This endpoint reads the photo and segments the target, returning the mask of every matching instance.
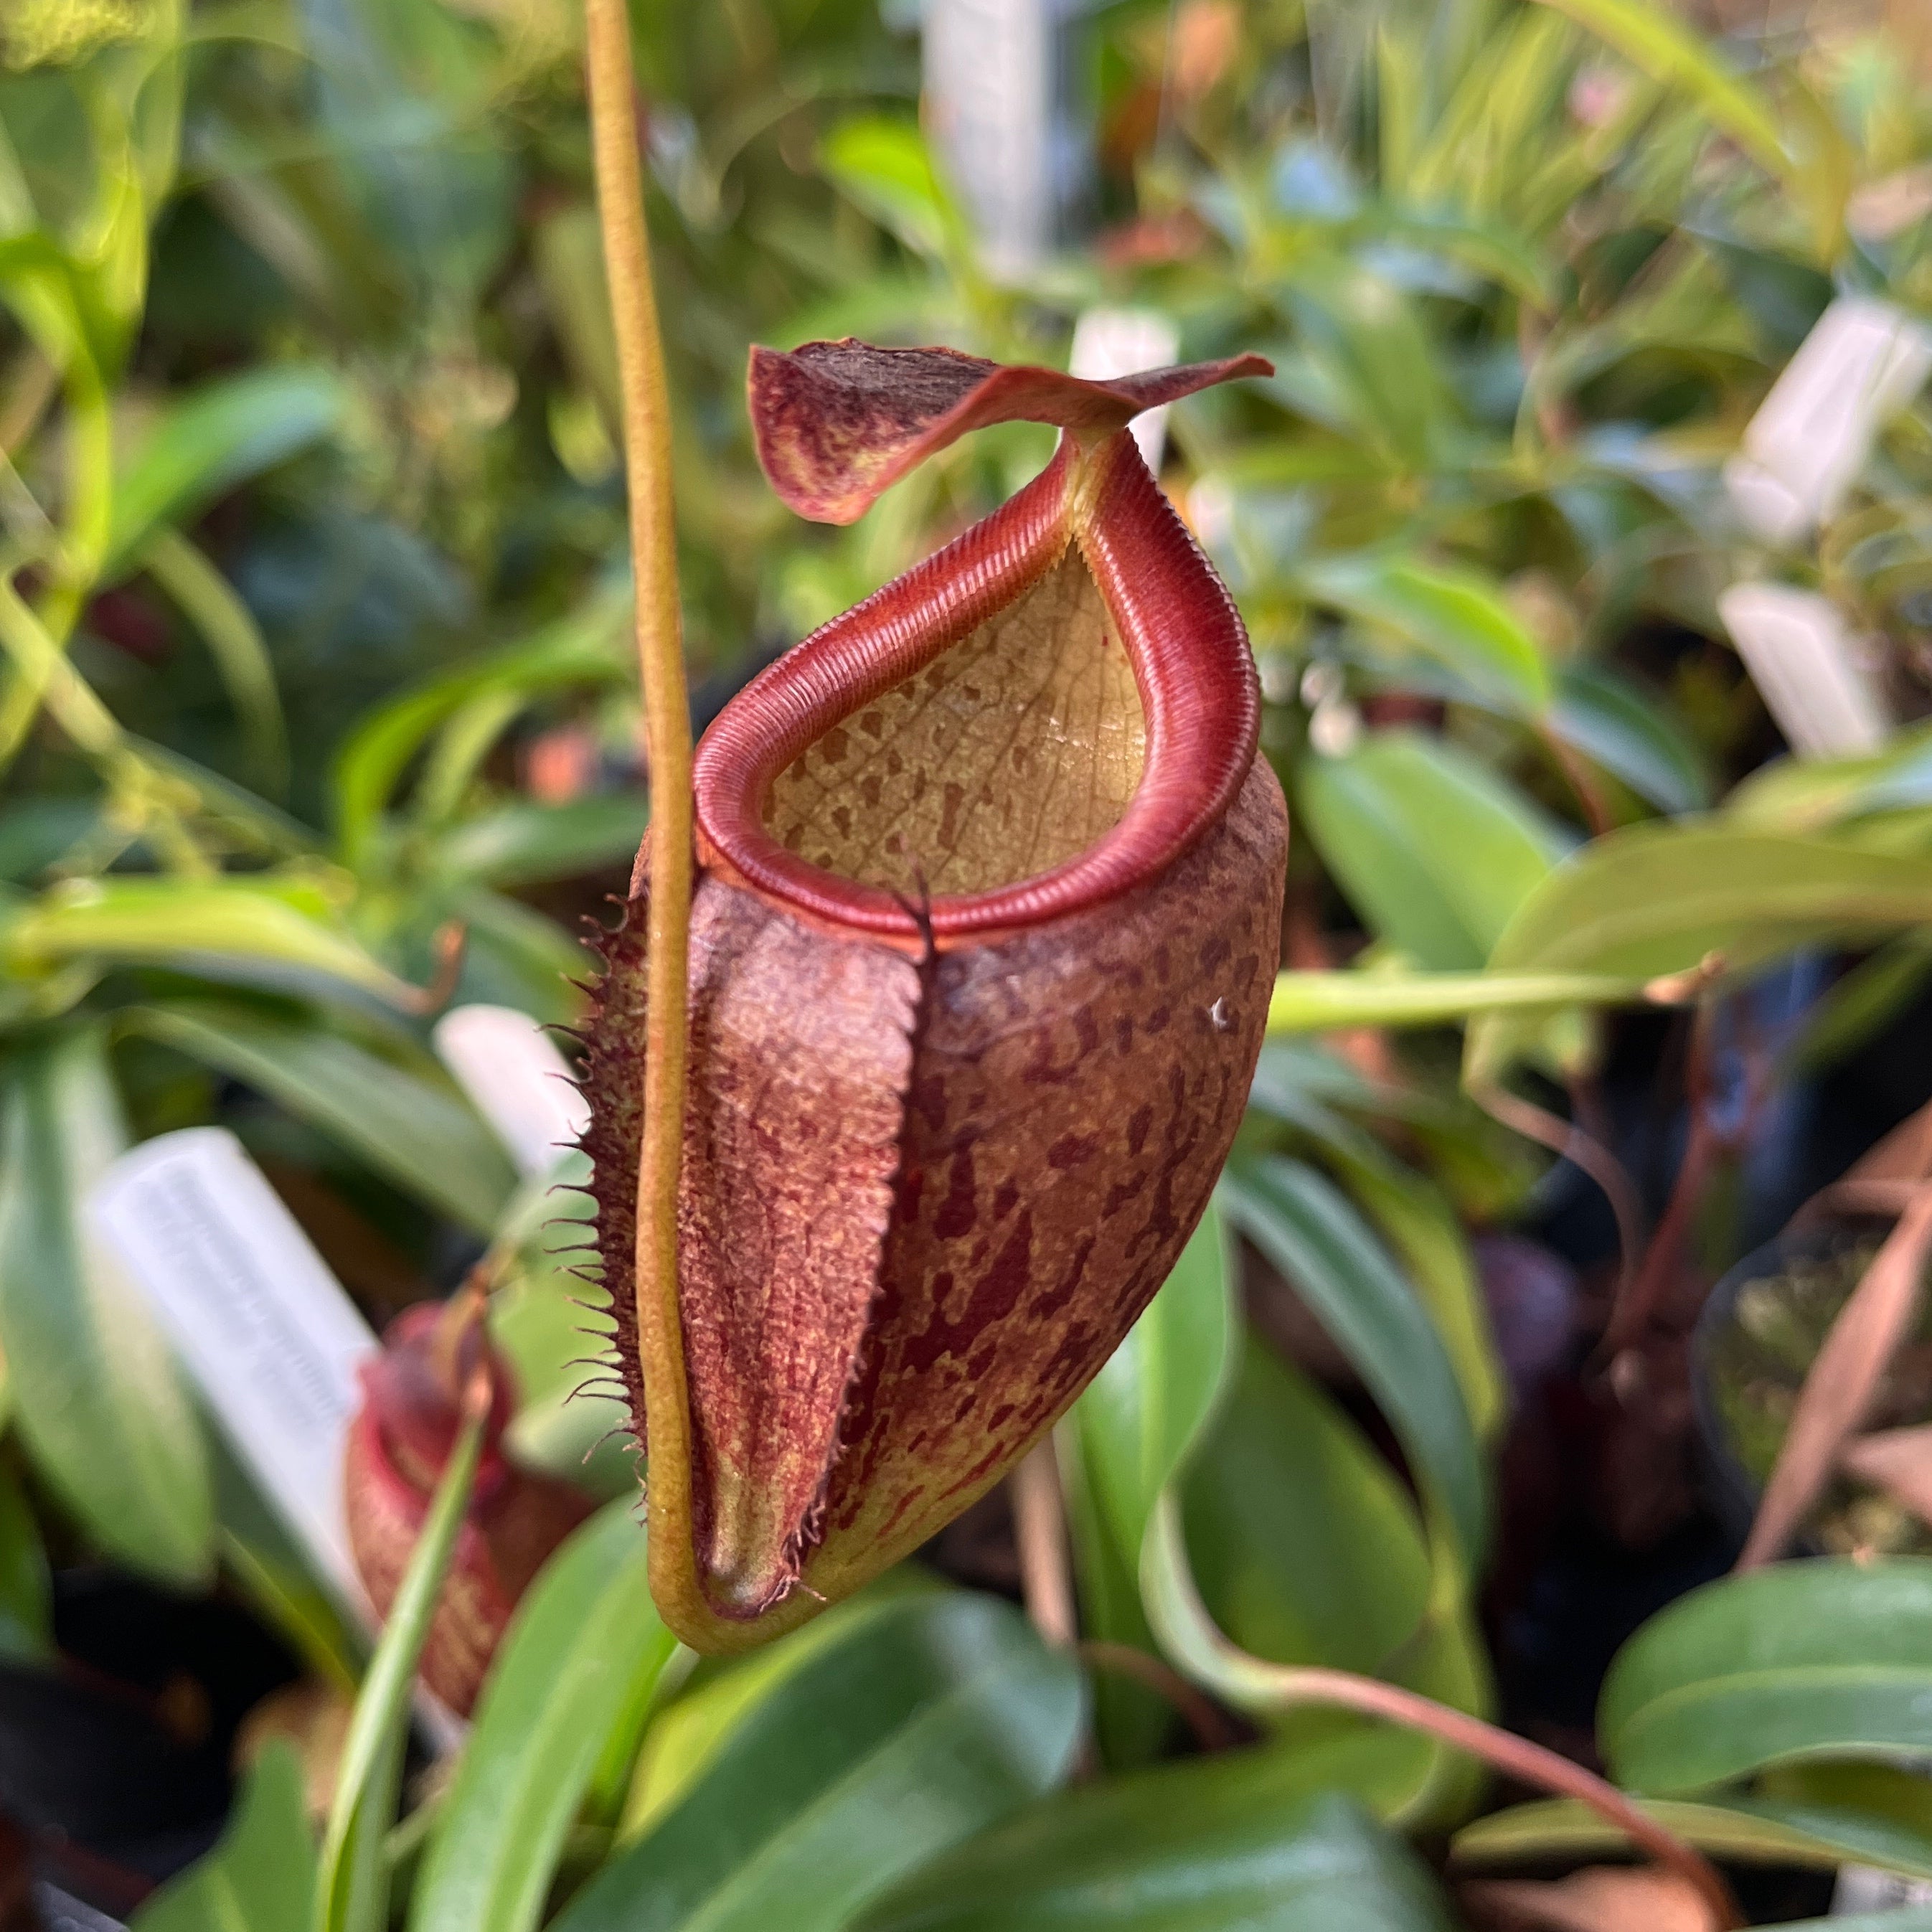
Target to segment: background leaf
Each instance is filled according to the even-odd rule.
[[[657,1618],[649,1595],[646,1544],[628,1497],[610,1504],[572,1538],[548,1562],[522,1602],[491,1668],[458,1770],[439,1810],[409,1913],[410,1932],[524,1932],[537,1924],[566,1837],[597,1772],[614,1748],[635,1738],[675,1640]]]
[[[1562,848],[1552,825],[1503,781],[1466,753],[1414,731],[1373,732],[1345,756],[1306,760],[1298,774],[1298,795],[1307,824],[1336,880],[1375,934],[1424,967],[1448,971],[1480,968],[1525,900],[1546,878]]]
[[[1598,1717],[1600,1748],[1618,1781],[1648,1795],[1677,1795],[1702,1790],[1765,1766],[1803,1756],[1867,1757],[1932,1749],[1932,1559],[1895,1558],[1864,1563],[1819,1558],[1772,1565],[1706,1586],[1661,1611],[1624,1645],[1605,1682]]]
[[[236,1005],[184,1001],[128,1010],[122,1023],[243,1082],[322,1131],[416,1196],[480,1232],[488,1234],[514,1191],[515,1176],[501,1147],[436,1064],[424,1053],[388,1058],[310,1022]]]
[[[1046,1651],[1016,1611],[989,1598],[951,1594],[895,1604],[815,1656],[758,1708],[674,1810],[598,1873],[556,1921],[557,1932],[671,1932],[671,1928],[757,1932],[780,1922],[798,1932],[835,1932],[866,1900],[908,1870],[1053,1786],[1070,1764],[1084,1700],[1072,1660]]]
[[[929,1866],[875,1904],[859,1921],[854,1932],[1449,1932],[1454,1922],[1425,1866],[1352,1802],[1322,1787],[1324,1770],[1360,1746],[1338,1744],[1295,1761],[1278,1752],[1250,1751],[1159,1769],[1061,1796],[1030,1809]]]
[[[306,1811],[302,1761],[292,1744],[277,1738],[265,1746],[243,1786],[230,1823],[214,1849],[154,1893],[134,1915],[129,1932],[297,1932],[308,1924],[313,1906],[316,1870],[315,1846]]]
[[[99,1031],[86,1028],[14,1052],[0,1071],[0,1344],[10,1365],[16,1418],[34,1466],[103,1547],[161,1581],[189,1587],[206,1581],[212,1555],[212,1495],[200,1427],[154,1320],[134,1288],[110,1268],[83,1220],[85,1194],[125,1145],[124,1130]]]

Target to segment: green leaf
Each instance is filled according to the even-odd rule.
[[[20,1484],[10,1470],[0,1467],[0,1660],[12,1663],[49,1661],[53,1655],[50,1573],[38,1522]]]
[[[692,1684],[653,1718],[644,1738],[616,1832],[620,1844],[641,1835],[680,1803],[754,1712],[806,1664],[826,1649],[850,1640],[855,1627],[908,1597],[946,1588],[914,1563],[898,1565],[857,1594],[777,1642],[739,1658],[698,1660]]]
[[[153,424],[138,453],[116,480],[107,550],[100,580],[110,583],[128,572],[148,537],[164,523],[190,521],[220,495],[328,434],[340,417],[346,393],[340,379],[323,368],[298,366],[262,368],[214,380],[174,401]]]
[[[635,1735],[676,1641],[657,1618],[650,1598],[646,1543],[630,1498],[611,1504],[569,1539],[544,1568],[519,1607],[485,1684],[474,1726],[435,1824],[410,1910],[410,1932],[526,1932],[538,1924],[566,1837],[601,1762],[615,1743]]]
[[[988,1598],[951,1594],[910,1600],[882,1611],[788,1678],[736,1732],[676,1808],[590,1880],[556,1922],[556,1932],[732,1932],[784,1924],[789,1932],[836,1932],[870,1897],[914,1868],[1052,1787],[1066,1772],[1074,1748],[1083,1702],[1078,1672],[1070,1658],[1046,1650],[1016,1611]]]
[[[1606,1681],[1598,1711],[1599,1743],[1618,1782],[1649,1795],[1692,1793],[1769,1765],[1805,1757],[1868,1758],[1900,1751],[1932,1751],[1932,1559],[1900,1558],[1869,1562],[1820,1559],[1780,1564],[1708,1586],[1676,1602],[1641,1628],[1619,1653]]]
[[[1443,1342],[1420,1303],[1384,1248],[1330,1181],[1306,1163],[1271,1155],[1232,1162],[1222,1184],[1226,1212],[1289,1282],[1354,1365],[1400,1441],[1413,1475],[1459,1554],[1466,1574],[1473,1572],[1486,1539],[1489,1506],[1483,1464],[1468,1408]]]
[[[1244,1352],[1228,1400],[1181,1483],[1188,1556],[1203,1600],[1216,1624],[1245,1650],[1277,1663],[1318,1664],[1371,1673],[1384,1671],[1420,1626],[1430,1598],[1430,1562],[1414,1507],[1395,1473],[1333,1402],[1306,1377],[1251,1340]]]
[[[206,1582],[212,1558],[214,1510],[200,1427],[146,1305],[88,1234],[82,1205],[86,1192],[125,1146],[124,1130],[99,1030],[86,1028],[15,1053],[0,1070],[0,1345],[9,1364],[17,1424],[34,1466],[103,1548],[161,1581],[188,1588]]]
[[[451,1453],[362,1685],[341,1754],[316,1882],[313,1932],[382,1932],[388,1923],[391,1874],[383,1842],[394,1818],[410,1718],[410,1699],[417,1669],[468,1504],[479,1457],[483,1418],[467,1419]]]
[[[365,716],[346,740],[336,763],[334,788],[335,819],[344,862],[359,868],[369,862],[386,808],[415,754],[454,711],[493,692],[513,692],[532,701],[550,690],[619,682],[628,674],[623,653],[631,602],[627,586],[620,594],[600,593],[554,624],[408,688]]]
[[[1271,995],[1268,1025],[1270,1034],[1314,1033],[1361,1027],[1434,1027],[1460,1021],[1483,1012],[1516,1010],[1549,1012],[1575,1006],[1627,1004],[1642,998],[1648,980],[1589,974],[1418,973],[1396,970],[1282,972]]]
[[[1700,106],[1708,119],[1767,170],[1782,179],[1792,169],[1774,112],[1754,87],[1724,68],[1694,31],[1647,0],[1544,0],[1616,49],[1636,67],[1663,85],[1681,89]]]
[[[1037,1804],[924,1869],[880,1900],[857,1921],[853,1932],[1450,1932],[1454,1922],[1426,1867],[1349,1799],[1320,1787],[1329,1757],[1321,1749],[1300,1754],[1261,1750],[1171,1766],[1066,1793]],[[1327,1754],[1361,1753],[1362,1740],[1324,1748]]]
[[[1851,1810],[1728,1796],[1721,1803],[1653,1799],[1642,1808],[1661,1826],[1708,1853],[1731,1862],[1828,1869],[1851,1861],[1916,1878],[1932,1879],[1932,1838],[1894,1822]],[[1553,1800],[1514,1806],[1465,1826],[1453,1840],[1453,1854],[1459,1865],[1486,1865],[1556,1861],[1582,1862],[1628,1855],[1628,1840],[1594,1810],[1573,1800]]]
[[[1220,1211],[1211,1205],[1163,1285],[1123,1342],[1072,1407],[1068,1421],[1116,1546],[1134,1564],[1159,1492],[1183,1466],[1216,1413],[1239,1354],[1231,1248]]]
[[[1310,598],[1341,610],[1374,632],[1389,633],[1404,646],[1446,668],[1475,699],[1512,716],[1534,719],[1547,710],[1553,694],[1550,670],[1535,642],[1491,582],[1473,572],[1426,564],[1401,555],[1376,554],[1325,559],[1303,568],[1298,585]]]
[[[834,184],[915,254],[938,259],[956,252],[965,232],[961,216],[934,170],[926,140],[915,122],[870,114],[848,118],[830,130],[819,146],[819,166]]]
[[[1219,1210],[1211,1205],[1158,1294],[1063,1423],[1057,1437],[1082,1613],[1082,1628],[1089,1637],[1152,1652],[1154,1642],[1139,1601],[1137,1576],[1140,1544],[1157,1496],[1184,1464],[1220,1405],[1237,1350],[1238,1321],[1230,1246]],[[1141,1762],[1155,1755],[1174,1714],[1165,1702],[1115,1672],[1101,1671],[1094,1682],[1095,1729],[1111,1765]]]
[[[1744,970],[1814,938],[1843,945],[1932,918],[1932,859],[1864,851],[1826,840],[1737,830],[1720,822],[1638,825],[1596,840],[1548,877],[1525,901],[1491,953],[1490,968],[1503,974],[1574,971],[1646,978],[1690,971],[1714,955],[1727,970]],[[1494,1081],[1531,1038],[1527,1022],[1495,1014],[1473,1021],[1467,1036],[1464,1079],[1473,1087]]]
[[[515,1178],[501,1147],[436,1064],[426,1054],[414,1053],[406,1060],[386,1058],[312,1022],[234,1004],[185,1001],[128,1008],[121,1023],[244,1082],[332,1138],[407,1191],[479,1232],[488,1234],[514,1191]]]
[[[642,840],[649,819],[648,802],[640,794],[591,796],[556,806],[518,802],[472,817],[437,841],[437,860],[450,872],[499,886],[514,886],[567,878],[631,860]]]
[[[1712,782],[1702,748],[1658,695],[1641,690],[1607,665],[1578,662],[1563,667],[1547,722],[1557,735],[1665,813],[1681,814],[1704,809],[1710,804]]]
[[[284,881],[265,875],[259,879],[117,878],[79,881],[56,887],[0,916],[0,952],[16,970],[32,970],[76,959],[157,964],[185,973],[256,980],[268,986],[347,985],[406,1004],[415,992],[382,967],[326,912],[319,895],[298,878]]]
[[[1372,734],[1345,756],[1305,759],[1298,772],[1300,809],[1324,861],[1352,904],[1379,938],[1427,968],[1454,970],[1481,968],[1505,928],[1559,857],[1562,844],[1554,826],[1513,788],[1464,752],[1416,732],[1393,730]]]
[[[265,1748],[248,1775],[226,1828],[213,1850],[151,1895],[132,1920],[129,1932],[293,1932],[308,1922],[314,1908],[316,1853],[305,1809],[303,1767],[292,1744],[278,1738]]]

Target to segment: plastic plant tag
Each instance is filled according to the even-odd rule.
[[[1070,352],[1069,373],[1078,377],[1107,380],[1173,362],[1179,351],[1179,331],[1172,321],[1154,310],[1132,308],[1094,308],[1083,312],[1076,322]],[[1149,472],[1158,476],[1164,452],[1168,406],[1162,406],[1146,412],[1129,427]]]
[[[1052,9],[1046,0],[927,0],[922,26],[922,70],[928,122],[947,168],[971,214],[988,266],[1000,277],[1018,278],[1037,266],[1050,245],[1054,222]]]
[[[501,1140],[525,1178],[546,1175],[581,1136],[589,1116],[569,1067],[544,1029],[532,1017],[513,1008],[471,1004],[454,1009],[436,1022],[432,1036],[436,1051],[451,1073]]]
[[[1840,1867],[1832,1907],[1832,1916],[1846,1916],[1932,1904],[1932,1883],[1868,1867],[1850,1864]]]
[[[262,1492],[294,1533],[316,1570],[342,1602],[366,1622],[368,1605],[352,1560],[343,1508],[343,1463],[347,1424],[362,1401],[356,1370],[377,1354],[376,1339],[267,1180],[231,1132],[216,1126],[164,1134],[116,1160],[89,1196],[89,1213],[96,1232],[119,1265],[149,1296],[178,1354]]]
[[[1857,646],[1835,605],[1817,593],[1768,582],[1746,582],[1730,587],[1718,598],[1719,612],[1751,677],[1786,740],[1800,756],[1828,757],[1867,752],[1882,745],[1892,728],[1883,694],[1860,662]]]
[[[1864,466],[1878,429],[1887,418],[1906,406],[1932,374],[1932,332],[1889,303],[1866,297],[1844,297],[1830,304],[1777,380],[1744,434],[1740,454],[1725,466],[1725,482],[1741,518],[1764,542],[1788,544],[1834,514]]]

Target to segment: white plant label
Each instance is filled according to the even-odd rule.
[[[1043,257],[1052,241],[1054,202],[1052,187],[1053,22],[1048,0],[928,0],[924,16],[921,59],[927,118],[946,166],[974,220],[988,266],[998,276],[1022,276]]]
[[[438,1021],[432,1033],[435,1048],[449,1071],[508,1149],[520,1172],[528,1178],[550,1173],[566,1150],[577,1142],[588,1122],[588,1108],[560,1052],[543,1028],[529,1016],[512,1008],[472,1004],[454,1009]]]
[[[1932,373],[1932,331],[1889,303],[1866,296],[1836,299],[1827,309],[1778,378],[1744,434],[1740,453],[1725,466],[1725,481],[1738,512],[1750,529],[1768,543],[1788,545],[1835,513],[1865,465],[1880,427],[1910,403]]]
[[[351,1557],[343,1508],[343,1468],[346,1428],[362,1399],[356,1371],[377,1352],[374,1335],[273,1189],[231,1132],[216,1126],[164,1134],[115,1160],[88,1197],[89,1217],[106,1250],[152,1300],[176,1351],[260,1490],[293,1533],[315,1569],[346,1606],[366,1621],[368,1606]]]
[[[1861,661],[1861,652],[1836,607],[1818,593],[1768,583],[1749,582],[1732,586],[1718,597],[1718,610],[1754,683],[1788,742],[1800,756],[1828,757],[1860,754],[1876,749],[1890,734],[1891,722],[1882,692]]]
[[[1846,1864],[1840,1869],[1832,1908],[1833,1916],[1846,1916],[1932,1904],[1932,1882],[1911,1879],[1869,1867]]]
[[[1179,351],[1179,334],[1174,323],[1155,310],[1132,308],[1094,308],[1084,311],[1077,320],[1070,355],[1069,374],[1088,380],[1107,380],[1174,363]],[[1168,407],[1165,405],[1142,413],[1132,424],[1132,432],[1149,470],[1158,476],[1164,450]]]

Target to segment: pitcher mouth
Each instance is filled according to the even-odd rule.
[[[1159,876],[1226,812],[1252,764],[1258,738],[1259,695],[1245,632],[1230,598],[1143,465],[1130,436],[1120,431],[1087,451],[1066,436],[1046,470],[1006,504],[937,554],[824,627],[754,680],[719,715],[697,750],[694,778],[698,856],[708,869],[827,928],[864,936],[914,952],[986,940],[1112,900]],[[1090,840],[1040,869],[1000,878],[998,857],[905,848],[870,854],[847,871],[827,848],[841,841],[808,834],[792,800],[815,748],[932,668],[955,646],[1035,591],[1066,561],[1071,548],[1098,593],[1108,640],[1123,649],[1138,706],[1120,706],[1124,731],[1095,768],[1094,796],[1080,802]],[[1000,781],[1024,794],[1025,773],[1005,770]],[[946,890],[949,873],[972,881],[972,890]]]

